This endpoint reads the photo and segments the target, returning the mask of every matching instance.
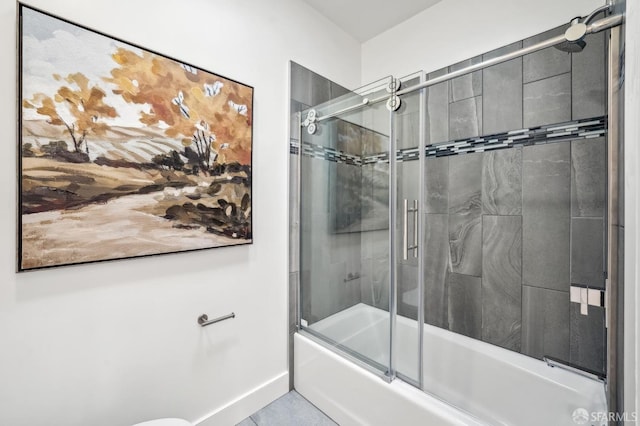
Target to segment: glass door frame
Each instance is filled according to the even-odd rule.
[[[298,113],[297,118],[300,131],[297,164],[297,172],[298,176],[297,185],[298,201],[300,205],[298,212],[299,243],[300,251],[299,260],[300,264],[299,271],[303,271],[302,264],[303,260],[302,247],[302,240],[304,236],[302,221],[303,210],[302,205],[303,178],[302,159],[304,151],[304,138],[308,132],[313,135],[318,127],[322,125],[320,121],[338,119],[353,112],[364,111],[375,105],[381,107],[379,102],[369,102],[368,94],[379,100],[387,96],[379,94],[385,91],[386,87],[394,81],[393,77],[389,77],[366,85],[352,91],[348,94],[318,105],[312,106]],[[302,293],[302,273],[297,284],[296,307],[296,324],[297,330],[328,349],[337,353],[385,380],[390,383],[395,377],[392,367],[391,358],[391,349],[389,349],[387,362],[380,363],[309,327],[303,318]],[[384,148],[390,159],[392,156],[390,146],[392,139],[393,131],[390,127]],[[391,241],[394,226],[390,222],[389,226],[388,241]],[[388,111],[387,116],[391,127],[393,120],[392,111]],[[388,311],[392,310],[391,304],[392,294],[390,291]],[[314,111],[312,120],[308,120],[310,111]],[[389,327],[390,341],[393,341],[391,327]],[[352,102],[350,96],[359,101],[356,103]],[[308,130],[310,125],[315,126],[313,131]],[[393,191],[390,187],[388,201]],[[391,317],[389,323],[393,323]],[[389,287],[391,292],[392,283]],[[389,252],[389,257],[393,256]]]
[[[418,237],[417,252],[418,261],[417,276],[418,301],[417,305],[417,380],[397,371],[397,358],[400,351],[397,340],[398,292],[398,261],[401,257],[401,250],[397,243],[398,207],[398,156],[400,152],[398,148],[396,122],[398,118],[396,111],[389,107],[389,133],[387,146],[389,162],[389,184],[388,211],[389,229],[387,242],[389,253],[388,263],[389,269],[388,280],[389,302],[389,328],[388,365],[384,366],[388,371],[381,371],[380,366],[365,356],[361,356],[355,351],[307,327],[302,317],[302,275],[298,281],[296,316],[297,331],[304,331],[305,336],[309,337],[380,377],[389,382],[397,378],[423,391],[423,379],[424,303],[424,246],[424,209],[426,194],[425,174],[426,170],[426,88],[418,91],[410,93],[404,96],[418,95],[419,106],[418,113],[418,158],[419,164],[418,183],[417,233]],[[298,202],[302,204],[302,169],[303,141],[309,122],[305,123],[306,116],[300,111],[297,117],[300,130],[297,165],[297,182]],[[393,99],[396,91],[391,88],[399,81],[419,79],[420,84],[425,81],[426,74],[421,71],[399,79],[389,77],[389,99]],[[302,210],[301,205],[298,210],[299,244],[302,248],[301,241],[304,235],[301,218]],[[364,102],[360,105],[354,104],[344,109],[355,110],[359,107],[367,110],[371,105]],[[328,108],[329,115],[339,118],[341,110],[332,111]],[[364,96],[362,89],[357,89],[350,93],[356,96]],[[302,263],[302,253],[298,261]],[[313,106],[306,111],[319,107]]]
[[[426,172],[426,88],[421,90],[403,95],[408,97],[418,95],[418,159],[419,163],[418,172],[418,191],[417,210],[413,213],[417,215],[417,229],[413,229],[418,235],[416,247],[418,263],[417,274],[417,332],[417,380],[408,376],[397,370],[397,354],[401,352],[398,347],[397,318],[399,314],[397,309],[399,282],[398,265],[401,258],[399,252],[404,251],[407,247],[399,248],[397,236],[398,206],[398,187],[400,183],[398,177],[398,158],[401,152],[398,148],[397,126],[398,112],[392,110],[390,127],[391,131],[390,150],[393,154],[390,158],[390,195],[389,199],[390,211],[390,247],[390,301],[394,300],[390,305],[390,357],[393,375],[392,379],[397,378],[423,391],[423,362],[424,320],[425,316],[424,307],[424,258],[425,254],[424,223],[424,209],[426,197],[426,184],[425,180]],[[400,83],[418,78],[420,84],[425,81],[426,75],[423,70],[398,79]],[[408,236],[403,236],[401,244],[410,244]],[[408,217],[403,217],[401,221],[408,221]]]

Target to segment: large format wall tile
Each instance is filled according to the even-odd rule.
[[[426,185],[425,210],[426,213],[439,213],[444,214],[448,213],[449,195],[449,157],[444,157],[440,158],[426,158],[426,168],[425,172],[426,176],[425,185]]]
[[[449,164],[449,240],[452,271],[456,273],[480,277],[482,272],[481,255],[482,239],[481,198],[482,155],[473,154],[450,157]]]
[[[483,134],[492,134],[522,128],[523,124],[522,118],[523,96],[522,58],[518,58],[487,68],[483,70]],[[483,61],[512,52],[521,48],[523,42],[517,42],[483,55]]]
[[[469,214],[455,214],[449,215],[449,240],[451,263],[451,270],[456,273],[479,277],[482,275],[482,215]]]
[[[482,210],[484,214],[503,215],[522,215],[522,147],[514,147],[516,148],[487,152],[483,154],[482,184]]]
[[[552,47],[523,56],[523,71],[524,83],[528,83],[534,81],[543,79],[561,74],[566,73],[571,71],[571,55]],[[523,47],[527,47],[564,33],[566,26],[562,26],[548,31],[529,38],[523,41]]]
[[[458,274],[451,274],[449,277],[449,283],[448,287],[449,295],[448,305],[449,319],[449,326],[450,330],[467,336],[479,339],[481,338],[482,314],[481,298],[482,294],[481,278]]]
[[[523,148],[523,284],[565,291],[569,291],[570,239],[570,145],[565,142],[546,145],[527,147]]]
[[[483,216],[482,295],[482,340],[491,343],[514,350],[520,351],[521,342],[522,272],[521,268],[522,252],[522,216]]]
[[[605,370],[606,335],[605,324],[605,312],[604,308],[592,306],[588,306],[588,315],[582,315],[580,312],[580,305],[576,303],[571,303],[570,336],[570,362],[604,374]]]
[[[332,97],[332,85],[330,81],[319,75],[315,73],[311,73],[311,92],[313,105],[317,105],[329,101]]]
[[[571,120],[571,74],[567,73],[529,83],[524,85],[523,92],[523,123],[524,127],[532,127],[563,122]]]
[[[523,284],[563,291],[569,291],[570,231],[570,218],[541,215],[523,215],[523,259],[522,263],[523,273]]]
[[[571,179],[570,150],[570,143],[555,143],[546,145],[532,146],[523,148],[522,190],[523,196],[523,215],[540,214],[550,216],[569,218],[571,209],[570,205],[571,195],[570,185]]]
[[[482,95],[482,71],[477,71],[472,73],[455,78],[450,81],[450,102],[453,103],[461,100],[479,96]],[[460,62],[449,67],[450,72],[456,71],[478,63],[482,62],[482,56],[478,56],[473,58]]]
[[[291,99],[306,105],[315,105],[312,98],[312,78],[313,72],[302,66],[296,63],[291,61],[290,66],[291,95]]]
[[[565,291],[569,291],[570,239],[570,145],[566,143],[548,144],[523,148],[523,284]]]
[[[462,139],[477,136],[483,134],[482,123],[482,95],[474,98],[470,98],[455,102],[450,104],[449,109],[449,136],[451,140]]]
[[[603,217],[605,213],[607,182],[607,147],[605,138],[590,139],[571,141],[572,181],[572,217]]]
[[[395,114],[395,124],[397,149],[404,149],[417,147],[420,143],[419,139],[420,133],[420,114],[416,111],[405,111],[400,114]],[[419,98],[415,93],[410,98],[409,100],[403,100],[403,105],[411,107],[411,103],[415,103]]]
[[[424,263],[424,296],[425,322],[438,327],[448,328],[448,306],[447,279],[449,264],[449,251],[448,214],[425,214]]]
[[[481,182],[483,162],[483,158],[482,154],[467,154],[449,157],[449,214],[465,214],[470,213],[474,215],[480,214],[481,210],[481,198],[482,182]]]
[[[362,168],[357,166],[340,163],[328,162],[329,170],[327,178],[329,185],[329,200],[324,199],[320,201],[329,204],[330,219],[331,223],[330,232],[349,232],[360,231],[362,228],[362,205],[363,201],[362,190]]]
[[[449,80],[441,83],[431,86],[426,90],[427,105],[426,120],[427,125],[426,138],[426,143],[430,144],[442,142],[449,140]],[[428,74],[428,78],[433,78],[438,77],[447,73],[447,68],[440,70]]]
[[[587,118],[604,115],[606,114],[606,80],[605,33],[601,32],[585,36],[586,46],[582,52],[576,53],[572,53],[572,119],[578,119]]]
[[[585,285],[591,287],[604,288],[604,222],[602,218],[572,218],[571,243],[571,283]]]
[[[527,286],[523,286],[523,298],[522,353],[538,358],[545,356],[550,356],[569,361],[569,341],[570,333],[569,329],[570,317],[569,311],[570,305],[568,292],[563,292]]]

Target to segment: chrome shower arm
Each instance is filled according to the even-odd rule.
[[[582,23],[587,24],[589,24],[592,19],[598,14],[602,12],[610,12],[613,6],[612,2],[608,0],[607,4],[604,5],[598,8],[593,11],[588,15],[582,19]]]

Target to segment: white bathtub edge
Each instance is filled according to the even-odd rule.
[[[484,425],[477,420],[403,382],[397,380],[389,384],[380,378],[364,370],[322,346],[297,333],[294,337],[294,345],[295,357],[294,374],[295,389],[304,397],[324,412],[341,426],[408,424],[436,425],[441,426]]]
[[[236,398],[194,422],[194,425],[201,426],[234,425],[240,422],[246,418],[285,394],[289,391],[289,373],[286,371],[279,375],[263,383],[246,393]]]

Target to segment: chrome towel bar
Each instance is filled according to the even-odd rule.
[[[200,315],[197,320],[197,323],[203,327],[223,321],[229,319],[235,318],[235,313],[233,312],[232,313],[210,320],[208,320],[208,316],[205,314]]]

